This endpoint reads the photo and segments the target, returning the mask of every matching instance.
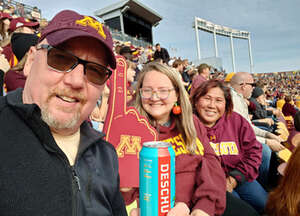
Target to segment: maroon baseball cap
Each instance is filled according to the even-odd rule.
[[[74,11],[68,10],[64,10],[56,14],[53,18],[48,25],[42,32],[39,42],[46,38],[48,42],[51,46],[56,46],[70,39],[77,37],[91,37],[96,39],[102,44],[106,47],[109,64],[112,69],[116,69],[116,60],[113,51],[113,41],[109,30],[94,18],[89,16],[81,15]]]
[[[31,22],[30,20],[26,19],[23,17],[19,17],[11,20],[9,30],[12,32],[14,32],[17,28],[26,26],[27,27],[38,28],[39,26],[39,22]]]

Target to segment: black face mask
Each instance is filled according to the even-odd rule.
[[[35,46],[38,42],[39,37],[35,34],[19,33],[13,33],[11,40],[11,44],[12,50],[14,54],[18,60],[19,61],[23,58],[28,51],[31,46]]]

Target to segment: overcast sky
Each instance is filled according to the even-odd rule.
[[[153,31],[154,43],[160,42],[161,46],[167,48],[171,56],[176,56],[193,60],[197,59],[195,32],[192,26],[195,16],[205,19],[214,23],[232,28],[251,32],[251,40],[254,69],[253,71],[258,73],[265,72],[291,71],[300,69],[300,35],[299,18],[300,0],[181,0],[140,0],[140,2],[153,10],[163,17],[162,21]],[[58,11],[65,9],[72,9],[86,15],[93,15],[95,10],[102,8],[114,3],[118,2],[118,0],[86,0],[82,1],[74,0],[19,0],[20,2],[34,6],[36,6],[42,10],[42,16],[50,20]],[[248,44],[247,40],[242,40],[234,39],[235,56],[236,64],[236,71],[250,71],[248,49]],[[227,72],[231,72],[232,68],[230,44],[230,39],[226,37],[217,36],[217,40],[219,51],[219,55],[222,59],[223,65]],[[199,30],[201,53],[201,57],[204,58],[214,56],[214,52],[213,35]]]

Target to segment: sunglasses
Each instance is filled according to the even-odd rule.
[[[112,71],[105,66],[95,63],[90,62],[79,58],[71,53],[52,46],[47,44],[42,44],[37,47],[37,50],[42,49],[47,49],[47,65],[52,69],[58,72],[71,72],[78,64],[82,64],[84,67],[84,73],[86,76],[88,81],[97,85],[102,85],[108,80],[112,73]]]

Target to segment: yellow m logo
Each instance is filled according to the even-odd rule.
[[[124,157],[125,154],[136,155],[138,156],[141,149],[141,137],[138,136],[122,135],[120,137],[120,142],[116,148],[116,150],[119,158],[120,157]]]
[[[96,31],[97,29],[98,34],[102,36],[105,40],[106,38],[106,34],[104,32],[102,24],[99,22],[90,17],[86,16],[84,16],[84,18],[80,20],[77,20],[76,23],[77,24],[84,26],[89,26],[95,29]]]

